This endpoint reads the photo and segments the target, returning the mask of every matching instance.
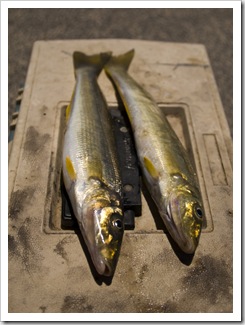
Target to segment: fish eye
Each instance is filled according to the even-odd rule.
[[[195,214],[200,218],[204,217],[203,216],[203,213],[201,208],[198,206],[196,207],[195,208]]]
[[[122,229],[123,228],[123,224],[122,220],[119,219],[117,214],[113,214],[112,217],[112,221],[111,221],[113,226],[119,229]]]
[[[112,221],[113,226],[117,227],[118,229],[122,229],[122,225],[123,227],[122,222],[120,219],[117,219]]]

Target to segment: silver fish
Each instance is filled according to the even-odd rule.
[[[64,139],[63,156],[63,176],[65,187],[67,191],[79,226],[97,272],[102,275],[110,276],[114,273],[122,241],[124,229],[121,193],[121,182],[110,115],[103,95],[97,83],[97,78],[111,54],[103,53],[96,55],[88,56],[80,52],[74,52],[73,57],[75,71],[76,83],[71,102],[66,111],[67,121],[67,127]]]
[[[123,102],[133,130],[137,153],[139,158],[141,168],[149,191],[170,234],[175,241],[184,252],[190,254],[194,253],[199,241],[204,213],[200,191],[196,174],[188,155],[163,113],[149,93],[144,90],[127,72],[127,70],[134,55],[134,49],[122,55],[110,59],[105,66],[105,71],[116,87]]]

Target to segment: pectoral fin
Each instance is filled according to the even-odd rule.
[[[72,181],[75,181],[77,177],[75,169],[73,164],[70,158],[70,157],[67,156],[66,159],[66,169],[69,176]]]
[[[144,165],[149,174],[153,177],[151,178],[157,178],[159,177],[159,173],[153,164],[151,160],[146,157],[142,158],[144,159]]]

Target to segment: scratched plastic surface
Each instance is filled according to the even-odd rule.
[[[232,312],[233,301],[232,264],[233,217],[232,196],[232,143],[219,96],[206,51],[203,45],[153,42],[132,40],[73,40],[69,41],[42,41],[35,43],[31,59],[16,129],[9,158],[9,313],[63,313],[64,320],[68,320],[65,313],[91,313],[91,321],[94,313],[120,312],[153,313],[209,313]],[[186,256],[178,250],[167,234],[144,187],[142,191],[142,216],[135,218],[135,228],[125,232],[119,261],[113,278],[99,277],[94,270],[80,232],[61,229],[60,222],[61,203],[60,190],[60,175],[62,142],[65,128],[64,109],[70,99],[74,85],[74,76],[71,55],[75,49],[90,53],[112,50],[117,54],[125,52],[135,47],[135,56],[128,72],[147,89],[162,108],[194,161],[204,202],[206,221],[195,256]],[[102,72],[99,82],[108,103],[114,107],[117,101],[111,84]]]

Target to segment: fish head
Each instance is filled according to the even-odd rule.
[[[95,243],[97,252],[96,252],[94,257],[95,263],[98,273],[108,276],[111,276],[114,272],[118,258],[119,253],[121,245],[123,234],[123,226],[122,211],[118,208],[109,206],[105,206],[100,209],[94,210],[95,228]]]
[[[193,254],[195,251],[198,244],[201,232],[202,227],[202,223],[204,215],[203,207],[200,199],[189,191],[182,190],[180,191],[175,191],[171,193],[169,201],[167,205],[167,211],[166,216],[167,220],[166,225],[171,235],[175,241],[184,252],[188,254]]]
[[[85,214],[83,213],[86,221],[84,222],[81,230],[84,235],[84,238],[91,256],[94,266],[99,274],[107,276],[112,276],[115,270],[121,246],[124,230],[123,214],[119,198],[115,199],[117,195],[116,194],[112,194],[108,191],[100,190],[98,194],[94,193],[93,194],[94,199],[89,200],[84,210]]]

